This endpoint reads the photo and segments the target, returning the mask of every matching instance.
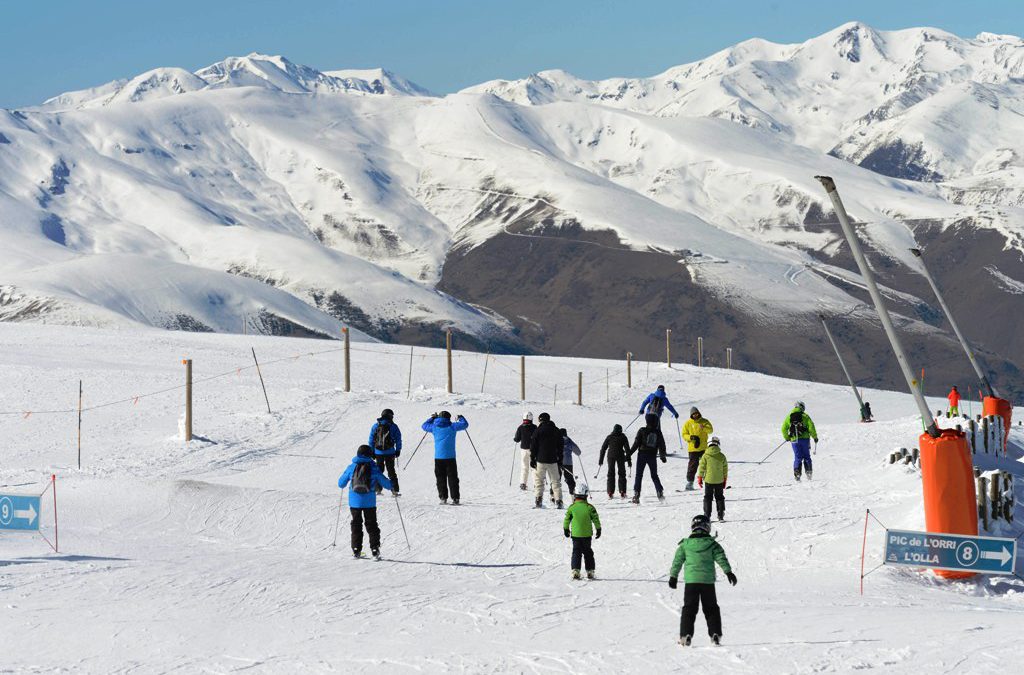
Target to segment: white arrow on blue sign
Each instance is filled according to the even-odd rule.
[[[0,530],[12,530],[39,531],[40,496],[6,495],[0,494]]]
[[[986,574],[1012,574],[1016,557],[1016,540],[1007,538],[960,535],[911,531],[887,530],[884,562],[887,564]]]

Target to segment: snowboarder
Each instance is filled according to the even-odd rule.
[[[607,436],[601,448],[598,467],[602,465],[605,459],[606,453],[609,465],[607,479],[607,490],[609,498],[613,498],[616,486],[616,473],[618,489],[621,498],[625,499],[627,482],[626,465],[632,466],[630,455],[630,443],[620,424],[615,424],[611,434]]]
[[[954,385],[947,397],[949,402],[949,416],[959,416],[959,403],[961,398],[956,385]]]
[[[363,445],[358,448],[356,456],[339,478],[338,486],[343,489],[351,483],[348,500],[351,514],[351,546],[354,557],[362,557],[363,531],[364,523],[369,539],[371,553],[375,559],[380,559],[380,530],[378,525],[376,507],[377,487],[396,490],[391,482],[383,473],[374,460],[373,449],[368,445]]]
[[[564,537],[572,539],[573,547],[571,559],[572,579],[581,579],[581,560],[584,562],[588,579],[594,579],[596,566],[592,546],[592,538],[600,538],[602,530],[598,513],[595,507],[587,501],[589,491],[586,485],[580,485],[578,490],[574,491],[574,503],[567,509],[563,522]]]
[[[865,401],[863,404],[861,411],[862,418],[861,422],[873,422],[873,415],[870,404],[869,402]]]
[[[702,607],[711,640],[716,645],[720,644],[722,629],[720,608],[717,602],[715,562],[721,567],[731,585],[735,586],[737,581],[723,548],[710,534],[711,525],[708,517],[700,513],[692,519],[690,536],[680,541],[670,569],[669,587],[673,589],[677,588],[678,574],[684,567],[684,600],[681,615],[679,644],[687,647],[691,644],[698,607]]]
[[[724,494],[728,476],[728,462],[725,454],[721,452],[719,439],[713,436],[706,450],[699,461],[698,475],[698,484],[705,488],[704,501],[704,515],[710,519],[713,498],[716,504],[718,520],[723,522],[725,510],[725,498]]]
[[[666,407],[670,411],[677,420],[679,415],[667,397],[664,385],[658,385],[655,391],[648,395],[640,406],[639,414],[649,415],[652,414],[656,415],[660,425],[660,419]]]
[[[693,483],[701,459],[706,449],[708,436],[714,431],[712,423],[701,415],[698,407],[691,407],[689,419],[684,424],[682,430],[682,437],[688,441],[688,463],[686,479],[687,479],[686,490],[694,490]]]
[[[394,494],[399,495],[400,491],[397,473],[395,466],[402,449],[402,440],[400,428],[394,422],[394,412],[390,409],[384,409],[370,431],[368,443],[373,449],[377,464],[382,473],[386,470],[390,481],[394,486]],[[383,488],[378,487],[377,492],[379,495]]]
[[[573,455],[581,456],[581,451],[578,445],[568,436],[567,429],[562,428],[560,432],[563,438],[563,452],[560,472],[566,483],[569,494],[575,494],[576,483],[573,462]]]
[[[462,415],[458,415],[455,422],[451,422],[451,413],[443,410],[439,414],[435,412],[422,426],[422,430],[433,435],[435,447],[435,476],[439,499],[441,504],[446,504],[450,494],[453,505],[460,505],[460,491],[456,455],[456,438],[457,432],[466,430],[469,426],[468,422]]]
[[[514,442],[518,443],[521,450],[521,478],[520,489],[524,491],[527,490],[527,484],[530,474],[530,450],[532,439],[537,427],[533,422],[533,416],[532,412],[526,412],[522,422],[516,431],[514,438]]]
[[[812,463],[810,445],[811,438],[817,444],[818,437],[814,423],[806,413],[804,402],[798,401],[792,411],[785,419],[782,425],[782,434],[785,440],[790,441],[794,455],[794,478],[800,482],[802,470],[805,469],[808,480],[812,479]]]
[[[540,508],[543,502],[545,479],[553,491],[557,507],[563,508],[560,473],[563,458],[564,440],[561,431],[551,420],[549,413],[540,413],[538,419],[540,423],[532,438],[530,454],[530,465],[535,471],[535,507]]]
[[[663,487],[657,472],[656,460],[660,458],[663,463],[667,462],[665,439],[660,429],[658,418],[656,414],[651,413],[646,415],[646,426],[638,430],[630,451],[630,457],[633,452],[637,452],[637,467],[634,480],[634,495],[631,502],[638,505],[645,468],[649,468],[652,480],[654,483],[658,500],[664,500]]]

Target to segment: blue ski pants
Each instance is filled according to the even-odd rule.
[[[811,441],[808,437],[807,439],[800,439],[791,442],[794,455],[794,461],[793,466],[794,470],[800,470],[802,466],[807,471],[812,471],[811,446]]]

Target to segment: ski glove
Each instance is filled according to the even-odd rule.
[[[601,536],[602,531],[601,528],[597,528],[596,533],[596,537],[598,540]]]
[[[693,444],[695,448],[699,448],[701,444],[701,441],[699,436],[695,435],[691,435],[690,440]]]
[[[674,412],[673,414],[675,419],[679,419],[679,414]]]
[[[462,420],[465,418],[461,414],[456,417],[457,421]]]
[[[698,486],[703,487],[703,477],[699,476],[698,475],[697,480]]]
[[[731,572],[726,572],[726,576],[729,582],[734,587],[737,583],[737,578],[735,574]]]
[[[677,588],[677,577],[674,576],[669,578],[668,584],[670,588],[675,589]]]
[[[396,450],[395,455],[396,458],[399,458],[401,455],[401,450],[399,449],[400,450]]]
[[[530,463],[530,467],[534,469],[536,469],[537,465],[537,462],[536,461],[531,459]]]
[[[660,461],[663,463],[667,463],[667,459],[665,455],[661,455],[660,457]]]
[[[566,538],[570,538],[571,534],[570,535],[570,530],[566,528],[565,530],[564,528],[564,534]]]

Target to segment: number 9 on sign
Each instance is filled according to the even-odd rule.
[[[966,567],[969,567],[977,563],[979,556],[979,548],[974,542],[968,541],[961,542],[956,550],[956,554],[957,562]]]
[[[2,497],[0,500],[0,524],[7,525],[11,523],[14,515],[14,511],[12,501],[7,497]]]

